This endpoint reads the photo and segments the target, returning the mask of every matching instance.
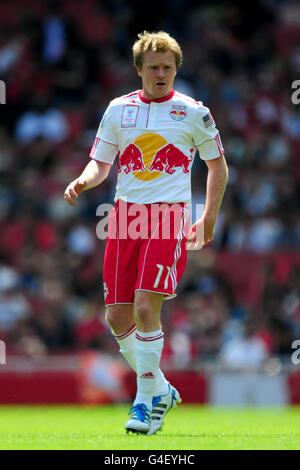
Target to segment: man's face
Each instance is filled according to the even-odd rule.
[[[170,93],[173,87],[176,74],[176,67],[175,56],[172,51],[160,52],[147,51],[144,55],[144,59],[142,68],[137,68],[138,74],[142,79],[144,93],[144,97],[151,100],[165,97]]]

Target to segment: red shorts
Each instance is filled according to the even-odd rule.
[[[176,297],[176,287],[185,270],[187,254],[186,249],[186,236],[189,222],[188,211],[184,203],[176,204],[159,203],[146,205],[128,203],[118,201],[109,218],[108,236],[104,260],[104,270],[103,274],[105,301],[105,305],[126,304],[134,303],[135,290],[143,290],[163,294],[165,299]]]

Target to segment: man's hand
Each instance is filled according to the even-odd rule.
[[[192,227],[187,237],[187,244],[186,246],[188,250],[200,250],[207,244],[213,240],[215,224],[216,224],[216,220],[203,215],[202,218],[197,221]]]
[[[85,190],[87,186],[87,182],[86,181],[79,178],[70,183],[65,192],[64,195],[65,200],[72,206],[77,206],[77,204],[74,199],[77,199],[81,193]]]

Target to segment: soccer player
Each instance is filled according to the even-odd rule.
[[[119,167],[114,209],[110,215],[108,237],[105,254],[103,275],[107,321],[120,347],[120,351],[137,374],[137,394],[125,427],[127,431],[148,434],[153,434],[162,428],[165,415],[181,401],[179,393],[166,379],[160,368],[164,337],[160,320],[160,314],[163,301],[176,296],[176,286],[185,269],[187,248],[199,249],[213,239],[215,225],[228,178],[228,171],[218,130],[208,108],[193,99],[174,90],[173,86],[177,71],[182,61],[182,51],[177,41],[165,32],[149,33],[140,34],[133,47],[134,64],[142,81],[142,89],[114,99],[109,105],[100,124],[90,156],[91,160],[79,178],[72,182],[65,191],[65,199],[74,207],[81,192],[99,185],[108,175],[115,158],[119,154]],[[191,167],[197,150],[208,166],[205,210],[202,217],[188,231],[186,227],[186,204],[191,202]],[[136,204],[143,215],[142,224],[144,236],[136,237],[131,234],[129,228],[137,215]],[[173,231],[169,238],[160,235],[167,222]],[[169,216],[169,209],[175,207],[173,220]],[[159,215],[151,209],[155,205],[160,208]],[[204,233],[202,242],[197,236],[199,230]]]

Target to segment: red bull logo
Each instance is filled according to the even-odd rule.
[[[159,150],[156,154],[153,161],[149,167],[149,171],[154,171],[165,172],[169,174],[173,174],[177,168],[182,168],[184,173],[189,173],[189,165],[191,162],[193,157],[191,156],[189,157],[187,156],[172,144],[168,144],[168,145]]]
[[[143,161],[142,154],[141,150],[135,145],[133,144],[128,145],[123,153],[120,157],[120,168],[123,168],[126,174],[127,174],[132,171],[134,172],[137,171],[142,171],[146,170],[146,168]]]
[[[168,144],[166,140],[161,136],[157,134],[150,133],[139,136],[132,144],[128,145],[120,157],[120,161],[119,172],[123,171],[127,174],[132,172],[135,177],[141,180],[146,181],[152,180],[164,174],[173,174],[178,168],[182,169],[184,173],[190,173],[190,165],[193,159],[194,148],[190,148],[190,155],[185,155],[182,151],[172,144]]]
[[[170,112],[170,116],[173,120],[180,121],[184,119],[187,115],[186,106],[178,106],[174,105],[171,110]]]

